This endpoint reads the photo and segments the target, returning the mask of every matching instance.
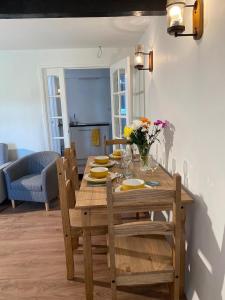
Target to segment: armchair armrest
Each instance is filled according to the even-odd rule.
[[[43,192],[47,193],[46,194],[46,201],[55,198],[58,194],[58,180],[57,173],[56,160],[55,160],[43,169],[41,173],[42,178],[42,182]]]
[[[10,165],[11,163],[12,165],[12,162],[9,162],[5,163],[1,165],[0,166],[0,171],[4,169]]]
[[[27,162],[26,157],[24,157],[14,162],[9,164],[9,166],[8,166],[3,170],[5,174],[7,184],[9,184],[13,181],[18,179],[23,176],[26,175],[27,171]]]

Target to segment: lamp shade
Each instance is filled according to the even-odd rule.
[[[135,50],[134,64],[135,68],[140,69],[138,70],[143,69],[144,65],[144,58],[143,47],[142,45],[138,45]]]
[[[180,1],[168,0],[167,3],[167,32],[172,35],[174,35],[177,33],[181,33],[185,30],[184,13],[184,9],[186,5],[185,1]]]

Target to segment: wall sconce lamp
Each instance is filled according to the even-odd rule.
[[[135,50],[135,58],[134,67],[140,71],[141,70],[148,70],[149,72],[153,72],[153,51],[147,52],[149,53],[144,52],[143,46],[142,45],[138,45]],[[148,56],[148,67],[146,68],[144,68],[144,60],[145,62],[144,56]]]
[[[195,1],[194,5],[186,5],[186,3],[184,0],[178,1],[180,0],[167,0],[167,18],[168,26],[167,31],[170,35],[174,35],[175,37],[184,36],[193,36],[194,40],[198,40],[202,37],[203,31],[203,0],[195,0]],[[193,8],[193,33],[187,34],[182,34],[185,30],[184,13],[184,9],[186,8],[189,7]]]

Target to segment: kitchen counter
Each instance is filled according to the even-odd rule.
[[[111,124],[109,123],[76,123],[78,124],[74,123],[72,123],[71,122],[70,127],[87,127],[92,126],[96,127],[103,126],[108,126]]]

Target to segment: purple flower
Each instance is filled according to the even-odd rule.
[[[158,120],[154,122],[154,125],[157,126],[161,125],[162,129],[163,128],[167,127],[168,121],[164,120],[166,121]]]
[[[154,122],[154,125],[158,126],[159,125],[163,123],[161,120],[158,120]]]

